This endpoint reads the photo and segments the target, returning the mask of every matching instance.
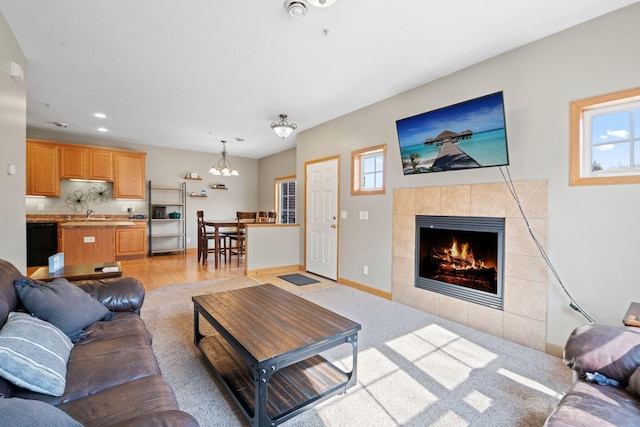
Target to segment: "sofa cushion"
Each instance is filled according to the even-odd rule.
[[[146,377],[130,381],[101,391],[78,400],[61,403],[58,407],[65,412],[86,425],[93,425],[110,426],[137,417],[147,417],[154,413],[163,411],[178,410],[178,405],[175,395],[166,381],[159,375],[151,375]],[[146,425],[154,425],[150,423]]]
[[[640,328],[615,326],[600,324],[590,324],[577,327],[572,333],[565,346],[564,353],[564,362],[576,372],[579,378],[585,378],[586,373],[598,373],[619,382],[622,387],[626,387],[629,379],[635,370],[640,364]]]
[[[8,399],[0,399],[0,415],[3,425],[15,427],[49,426],[60,427],[82,427],[82,424],[75,420],[60,409],[40,401],[17,398],[10,398]]]
[[[35,392],[57,396],[62,395],[65,389],[66,381],[67,363],[73,346],[68,337],[52,324],[24,313],[11,312],[7,321],[0,331],[0,376],[19,386]]]
[[[573,384],[572,388],[563,398],[547,420],[544,426],[551,427],[582,426],[582,427],[603,426],[636,427],[640,418],[640,402],[624,389],[608,386],[601,386],[597,384],[580,380]]]
[[[74,334],[106,316],[110,312],[107,308],[88,294],[65,279],[59,278],[49,283],[36,283],[26,278],[15,281],[15,286],[19,297],[25,308],[39,318],[52,323],[68,335]]]
[[[15,310],[19,304],[19,300],[14,285],[14,281],[24,277],[10,262],[0,259],[0,325],[3,325],[6,321],[9,313]]]
[[[628,387],[627,386],[628,391],[635,395],[636,397],[640,397],[640,367],[638,367],[631,376],[629,380]]]

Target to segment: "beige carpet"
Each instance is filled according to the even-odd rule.
[[[556,358],[475,330],[348,287],[338,285],[309,291],[299,288],[298,295],[360,323],[362,327],[359,337],[358,384],[343,395],[337,396],[281,424],[286,427],[331,426],[541,426],[571,382],[571,372]],[[181,408],[195,416],[203,426],[245,426],[249,424],[222,387],[193,342],[193,308],[191,296],[258,284],[254,279],[244,277],[163,287],[148,292],[141,315],[154,336],[153,347],[164,375],[175,390]],[[339,364],[349,359],[348,348],[341,348],[323,355]]]

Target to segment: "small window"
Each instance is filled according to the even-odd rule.
[[[296,223],[296,177],[294,176],[275,178],[275,209],[278,214],[278,223],[285,224],[291,224]]]
[[[570,185],[624,184],[629,183],[640,183],[640,88],[634,89],[572,102],[570,109],[570,141],[571,145],[570,162]]]
[[[352,195],[373,194],[385,194],[385,169],[386,145],[379,145],[381,146],[372,147],[352,152]]]

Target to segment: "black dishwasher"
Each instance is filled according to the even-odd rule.
[[[57,222],[44,222],[40,223],[27,223],[27,267],[38,266],[48,266],[48,257],[57,253],[58,239]]]

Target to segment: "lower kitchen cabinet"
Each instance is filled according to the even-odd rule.
[[[147,252],[147,226],[146,222],[135,222],[136,226],[132,228],[115,228],[115,256],[117,260],[135,258],[142,258],[146,256]]]

